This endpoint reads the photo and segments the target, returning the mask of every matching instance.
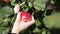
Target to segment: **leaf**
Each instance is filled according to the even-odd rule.
[[[0,0],[1,1],[3,0]]]
[[[40,31],[41,30],[36,27],[33,31],[33,33],[39,33]]]
[[[51,4],[55,4],[54,0],[51,0],[50,2]]]
[[[8,34],[9,30],[8,28],[4,27],[0,27],[0,34]]]
[[[58,12],[53,12],[50,16],[46,16],[43,21],[47,28],[48,27],[49,29],[54,28],[60,28],[60,12],[56,11]]]
[[[53,15],[49,16],[47,16],[43,19],[45,20],[43,21],[46,26],[46,27],[50,28],[54,27],[55,21],[55,19]]]
[[[6,17],[12,14],[14,14],[12,10],[13,9],[8,6],[6,6],[0,9],[0,15]]]
[[[37,18],[36,22],[36,26],[40,26],[41,24],[39,20]]]
[[[34,8],[38,10],[45,10],[45,8],[47,0],[34,0],[36,1],[32,4],[34,4]]]
[[[40,6],[39,6],[35,4],[34,7],[35,9],[40,10],[41,9]]]
[[[8,24],[11,23],[12,25],[11,21],[12,23],[12,18],[6,18],[6,20],[5,18],[0,26],[4,26],[8,27]]]
[[[42,34],[46,34],[46,31],[43,31]]]
[[[28,11],[29,9],[29,7],[25,7],[24,10],[24,11]]]
[[[28,6],[31,8],[32,7],[32,3],[30,2],[28,2]]]
[[[2,22],[3,16],[0,15],[0,25]]]
[[[25,4],[20,7],[22,7],[24,11],[28,11],[29,9],[29,7]]]
[[[11,5],[15,5],[14,4],[16,0],[11,0]]]
[[[30,2],[34,2],[34,0],[29,0]]]
[[[7,25],[8,23],[8,16],[12,15],[13,14],[14,14],[11,7],[7,6],[3,7],[0,9],[0,26],[9,26]],[[9,20],[10,20],[10,19],[9,18]]]

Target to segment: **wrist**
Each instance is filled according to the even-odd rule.
[[[13,33],[19,34],[19,30],[14,28],[13,28],[11,32],[11,33],[15,34]]]
[[[10,33],[15,34],[19,34],[19,32],[17,31],[13,31]]]

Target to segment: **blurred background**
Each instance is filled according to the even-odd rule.
[[[29,12],[34,16],[36,23],[32,25],[27,29],[21,32],[21,34],[60,34],[60,0],[0,0],[0,34],[11,34],[12,24],[13,26],[16,16],[17,15],[13,12],[15,11],[13,10],[15,5],[17,4],[21,4],[23,2],[27,2],[21,6],[20,7],[24,10]],[[20,11],[22,11],[21,9]]]

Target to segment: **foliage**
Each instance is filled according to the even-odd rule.
[[[59,4],[60,0],[10,0],[10,2],[6,3],[2,0],[0,0],[0,34],[11,34],[11,32],[12,26],[16,17],[16,16],[13,10],[15,5],[18,4],[22,3],[23,1],[26,2],[26,3],[21,6],[21,7],[23,10],[28,11],[34,16],[36,23],[31,26],[26,30],[21,32],[21,34],[52,34],[51,31],[51,29],[55,28],[53,29],[59,29],[60,27],[60,9],[59,11],[60,7],[60,2]],[[56,32],[55,34],[57,34]],[[54,33],[54,32],[53,31],[53,33]]]

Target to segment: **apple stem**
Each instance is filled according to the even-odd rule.
[[[20,3],[22,4],[19,3],[20,7],[21,6],[26,3],[24,2]],[[18,5],[16,4],[12,4],[12,6]]]

